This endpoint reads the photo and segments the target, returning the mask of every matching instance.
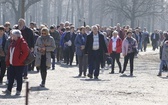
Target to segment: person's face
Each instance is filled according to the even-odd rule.
[[[130,33],[129,32],[128,37],[131,37],[132,35],[132,33]]]
[[[54,32],[55,30],[54,29],[50,29],[50,32]]]
[[[113,35],[114,37],[118,37],[116,36],[119,34],[115,33]]]
[[[18,26],[20,26],[20,27],[25,25],[25,24],[23,20],[19,20],[21,21],[18,21]]]
[[[82,28],[81,33],[84,34],[85,34],[85,28]]]
[[[46,31],[42,31],[41,35],[43,36],[47,36],[47,32]]]
[[[30,28],[32,28],[33,30],[34,26],[33,24],[32,24],[30,24]]]
[[[12,39],[16,41],[18,38],[16,35],[11,35]]]
[[[73,33],[74,32],[74,28],[71,28],[71,32]]]
[[[93,34],[96,35],[98,34],[98,28],[94,27],[93,28]]]
[[[0,35],[1,37],[4,33],[4,30],[0,30]]]
[[[5,30],[8,30],[10,27],[10,25],[5,25]]]

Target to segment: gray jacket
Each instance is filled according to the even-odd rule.
[[[35,63],[36,67],[39,67],[41,63],[41,57],[42,53],[38,51],[39,46],[40,48],[44,46],[45,43],[46,53],[46,66],[49,67],[50,67],[51,63],[51,52],[54,51],[55,47],[56,48],[55,42],[53,38],[53,37],[48,35],[46,38],[46,41],[44,42],[41,36],[39,36],[36,42],[35,47],[35,52],[36,56]]]
[[[168,61],[168,40],[163,43],[162,53],[161,60],[165,60]]]

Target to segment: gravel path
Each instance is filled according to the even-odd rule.
[[[164,77],[168,74],[163,72],[163,77],[158,77],[156,76],[158,72],[159,62],[158,51],[153,52],[149,50],[146,52],[141,52],[135,60],[135,66],[134,77],[124,76],[118,73],[118,68],[116,63],[116,71],[115,69],[116,74],[109,74],[110,70],[105,70],[105,72],[99,76],[100,80],[94,80],[87,78],[75,78],[78,74],[78,67],[74,66],[70,67],[63,64],[56,64],[56,70],[48,70],[48,75],[46,84],[46,88],[39,88],[39,84],[41,81],[39,73],[34,72],[30,72],[28,80],[30,84],[29,105],[168,105],[168,78]],[[14,96],[15,90],[13,87],[12,96],[4,96],[1,92],[7,87],[4,85],[0,86],[0,101],[0,105],[25,105],[25,84],[24,82],[22,94],[18,97]],[[127,69],[128,70],[124,73],[129,76],[129,63]],[[123,65],[123,58],[120,59]]]

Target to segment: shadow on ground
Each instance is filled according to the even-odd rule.
[[[119,77],[122,77],[131,78],[135,78],[137,76],[132,76],[124,74]]]
[[[30,91],[45,91],[50,90],[48,88],[44,87],[37,86],[35,87],[30,87]]]
[[[0,95],[0,99],[15,99],[20,98],[24,98],[26,96],[22,96],[12,95]]]

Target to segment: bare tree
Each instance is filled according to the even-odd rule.
[[[161,0],[105,0],[106,4],[105,2],[106,8],[106,12],[110,13],[114,11],[114,10],[118,10],[127,18],[131,21],[131,27],[134,27],[136,18],[140,17],[147,16],[154,14],[159,13],[163,11],[163,6],[160,1]],[[153,9],[153,8],[157,8],[158,9]]]
[[[21,17],[22,13],[22,9],[21,9],[23,4],[22,4],[24,0],[2,0],[1,3],[9,3],[11,6],[15,14],[15,21],[17,22],[19,18],[23,17],[22,15]],[[32,5],[42,0],[26,0],[25,2],[25,6],[23,7],[25,7],[23,12],[25,13],[31,5]]]

